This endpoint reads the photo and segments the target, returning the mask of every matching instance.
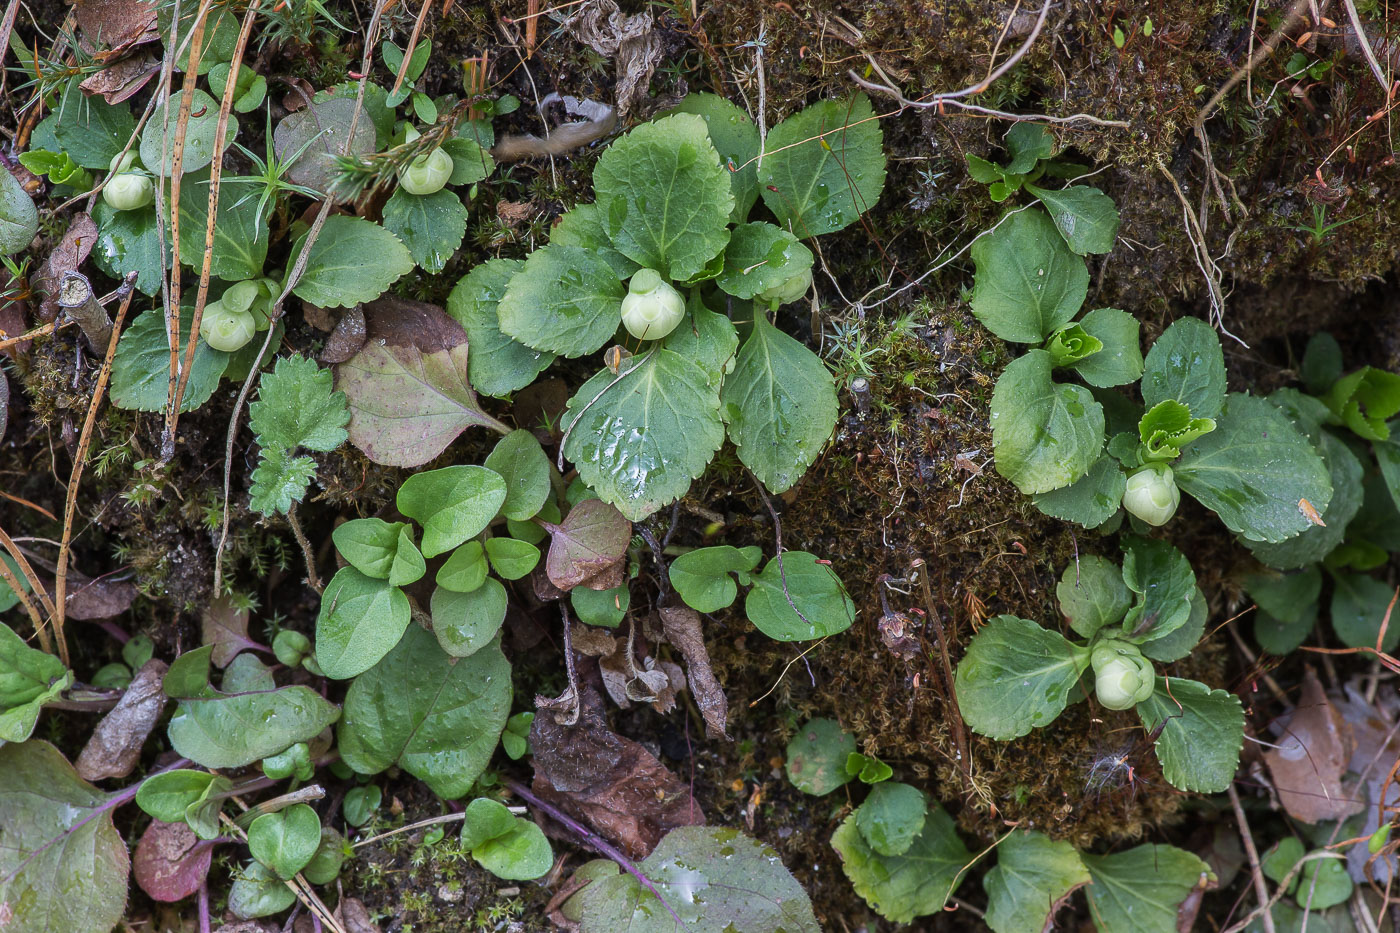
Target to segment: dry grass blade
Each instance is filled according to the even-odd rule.
[[[390,95],[391,98],[400,91],[423,27],[429,9],[431,4],[431,0],[423,0],[419,13],[402,57]]]
[[[6,562],[0,559],[0,576],[17,596],[29,616],[43,650],[52,653],[53,648],[51,640],[40,613],[32,600]],[[5,532],[0,528],[0,543],[16,562],[33,592],[43,593],[42,585],[24,559],[23,554]]]

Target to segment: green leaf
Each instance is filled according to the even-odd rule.
[[[1194,680],[1158,677],[1153,695],[1135,708],[1149,734],[1165,722],[1155,744],[1164,777],[1179,789],[1204,793],[1220,793],[1229,786],[1238,767],[1244,732],[1244,714],[1238,697],[1223,690],[1214,690]]]
[[[1033,502],[1045,514],[1068,521],[1073,521],[1087,528],[1098,528],[1118,513],[1126,487],[1127,478],[1117,460],[1110,456],[1101,456],[1084,476],[1069,485],[1034,497]]]
[[[856,814],[848,815],[832,836],[831,844],[842,860],[842,868],[857,893],[880,915],[895,923],[908,923],[915,918],[940,913],[958,885],[964,868],[975,859],[958,836],[952,818],[935,803],[928,810],[922,830],[903,854],[884,857],[869,847],[858,829]]]
[[[438,585],[455,592],[464,593],[472,592],[482,585],[487,576],[488,567],[482,542],[473,540],[466,543],[455,549],[438,571],[435,580]]]
[[[230,694],[240,694],[276,690],[275,678],[271,668],[250,653],[244,653],[235,657],[225,670],[221,683],[222,692]]]
[[[287,514],[293,503],[304,499],[310,482],[316,475],[316,464],[310,456],[293,456],[280,447],[261,451],[258,464],[251,476],[252,482],[250,489],[250,508],[264,515]]]
[[[576,205],[560,217],[550,234],[550,243],[557,245],[581,247],[603,258],[614,271],[619,280],[629,279],[641,266],[614,248],[605,225],[605,220],[597,204],[580,203]]]
[[[1090,639],[1102,628],[1120,621],[1132,605],[1132,595],[1123,581],[1123,575],[1118,565],[1107,559],[1094,555],[1084,555],[1066,566],[1056,590],[1060,611],[1066,616],[1072,629],[1083,638]]]
[[[490,839],[471,848],[472,857],[484,868],[500,878],[507,880],[533,880],[546,874],[553,866],[553,851],[542,830],[534,822],[512,816],[512,826],[507,833]]]
[[[755,320],[753,330],[740,349],[733,373],[725,380],[721,394],[729,437],[735,444],[740,460],[775,494],[791,489],[817,458],[835,426],[838,407],[832,376],[818,357],[798,341],[776,329],[761,313]]]
[[[485,540],[485,550],[492,568],[504,580],[518,580],[530,573],[538,563],[541,555],[539,550],[534,544],[508,537],[495,537]]]
[[[339,875],[341,867],[346,859],[346,852],[349,847],[343,836],[331,827],[322,827],[320,844],[309,863],[302,870],[303,877],[313,884],[329,884]]]
[[[1089,663],[1089,649],[1075,646],[1058,633],[1046,629],[1035,622],[1003,614],[989,621],[973,638],[957,668],[955,678],[957,700],[964,720],[975,732],[1002,741],[1016,738],[1049,724],[1065,709],[1070,692]]]
[[[1153,345],[1146,357],[1141,386],[1144,404],[1150,408],[1165,400],[1174,400],[1187,406],[1195,418],[1216,419],[1225,401],[1226,380],[1221,345],[1216,332],[1205,322],[1197,318],[1181,318],[1167,328]]]
[[[460,465],[415,474],[404,481],[398,492],[396,502],[400,512],[423,525],[422,554],[430,558],[446,552],[483,531],[496,515],[507,496],[506,483],[499,474],[482,466]]]
[[[1256,640],[1264,651],[1279,656],[1287,655],[1297,649],[1312,633],[1317,621],[1318,605],[1314,602],[1303,607],[1298,617],[1290,621],[1278,618],[1268,612],[1261,609],[1256,613],[1253,625],[1253,632]]]
[[[0,254],[9,255],[27,249],[38,231],[39,221],[37,209],[32,199],[12,173],[6,169],[0,172]]]
[[[529,430],[517,429],[501,439],[485,460],[483,465],[501,476],[506,481],[507,494],[500,513],[509,519],[524,521],[536,516],[543,507],[551,492],[549,461],[535,436]]]
[[[265,216],[258,214],[258,199],[240,185],[229,184],[226,178],[220,187],[211,257],[211,275],[232,282],[256,278],[263,273],[270,235]],[[182,182],[180,197],[180,242],[182,263],[196,270],[202,269],[210,185],[206,176],[195,178],[185,177]]]
[[[757,179],[765,203],[783,226],[802,239],[841,230],[877,205],[884,185],[886,160],[883,150],[883,134],[870,101],[863,93],[846,100],[823,100],[799,112],[768,131]]]
[[[585,355],[598,349],[614,336],[619,327],[622,300],[627,291],[607,261],[583,248],[552,243],[531,253],[518,273],[510,279],[496,309],[501,333],[531,348],[570,357]]]
[[[606,368],[584,384],[570,400],[561,424],[566,433],[563,445],[564,455],[576,465],[585,483],[631,520],[640,520],[682,496],[722,444],[724,433],[720,417],[720,400],[702,367],[670,350],[657,348],[623,363],[617,375]]]
[[[1103,343],[1097,338],[1089,334],[1081,325],[1072,323],[1054,333],[1047,342],[1045,348],[1051,355],[1055,368],[1066,368],[1103,350]]]
[[[1099,933],[1118,933],[1129,930],[1139,933],[1178,933],[1177,915],[1180,905],[1193,890],[1214,876],[1209,867],[1195,855],[1172,846],[1145,844],[1126,851],[1100,856],[1084,853],[1081,857],[1093,880],[1087,889],[1090,911]]]
[[[1073,186],[1057,190],[1047,190],[1028,183],[1024,186],[1044,204],[1059,231],[1072,251],[1080,255],[1109,252],[1113,249],[1119,224],[1119,215],[1112,198],[1096,188],[1085,186]]]
[[[1397,435],[1392,432],[1391,439],[1373,442],[1373,448],[1381,474],[1396,508],[1400,510],[1400,440],[1396,439]],[[1389,426],[1400,432],[1400,420]]]
[[[201,839],[216,838],[220,829],[217,818],[223,795],[231,791],[232,783],[228,778],[206,772],[187,769],[176,769],[151,776],[142,782],[137,791],[136,802],[143,811],[157,820],[169,823],[187,822]]]
[[[1370,441],[1385,441],[1391,436],[1385,421],[1400,412],[1400,375],[1368,366],[1337,380],[1323,399],[1332,413],[1358,436]]]
[[[334,193],[333,186],[338,173],[337,156],[359,157],[373,153],[376,142],[376,126],[366,108],[359,108],[353,83],[347,94],[323,98],[324,92],[316,94],[309,103],[279,121],[273,132],[273,147],[277,159],[287,166],[284,177],[288,181],[317,191]],[[356,128],[353,137],[349,135],[352,122]],[[371,103],[367,93],[365,103]]]
[[[1306,903],[1311,910],[1324,910],[1344,903],[1350,899],[1353,889],[1353,883],[1347,871],[1346,861],[1336,858],[1328,858],[1309,862],[1303,867],[1296,899],[1301,903]]]
[[[180,117],[183,94],[172,92],[170,99],[156,108],[147,122],[140,141],[140,155],[142,164],[154,174],[166,177],[173,175],[175,148],[181,121]],[[210,166],[213,158],[216,132],[220,117],[220,103],[198,88],[193,91],[192,101],[183,135],[184,145],[181,169],[184,175]],[[223,145],[228,146],[238,135],[238,119],[229,113]],[[129,130],[112,154],[118,153],[129,137]],[[107,168],[107,163],[88,167]]]
[[[1331,501],[1332,489],[1327,468],[1310,444],[1278,409],[1264,399],[1232,393],[1217,419],[1217,429],[1193,443],[1173,467],[1178,487],[1215,512],[1230,530],[1253,541],[1280,542],[1306,530],[1311,524],[1299,504],[1305,498],[1317,511],[1324,512]]]
[[[1337,380],[1341,378],[1343,369],[1343,357],[1339,343],[1333,335],[1325,331],[1315,333],[1308,339],[1300,369],[1300,374],[1309,394],[1317,396],[1325,395]]]
[[[814,718],[798,729],[786,747],[786,771],[789,781],[802,792],[816,796],[823,796],[848,782],[852,777],[844,767],[849,756],[856,752],[856,742],[853,736],[845,732],[835,720],[824,718]]]
[[[428,273],[441,272],[461,244],[467,227],[468,212],[460,197],[452,189],[445,188],[428,195],[415,195],[398,186],[385,204],[383,210],[383,226],[402,241],[415,263]]]
[[[128,104],[109,104],[99,95],[88,96],[80,87],[80,79],[74,78],[67,83],[55,112],[54,136],[61,149],[79,165],[91,169],[108,170],[112,159],[124,149],[136,128],[136,122]],[[152,170],[159,161],[158,157],[143,163]],[[152,115],[151,122],[163,119],[163,112]],[[187,171],[190,154],[186,153]],[[228,138],[232,139],[232,129]]]
[[[733,371],[739,340],[735,326],[728,318],[705,307],[696,290],[688,303],[689,313],[679,326],[664,339],[662,346],[701,366],[709,376],[711,385],[719,387],[728,372]]]
[[[345,393],[334,390],[332,371],[319,366],[314,360],[295,354],[277,360],[274,368],[260,375],[258,397],[249,407],[249,423],[262,447],[281,447],[291,450],[301,447],[323,452],[333,451],[346,441],[349,413]]]
[[[1122,577],[1127,588],[1137,595],[1134,605],[1123,620],[1122,631],[1124,638],[1135,643],[1163,637],[1185,624],[1191,613],[1190,601],[1196,585],[1195,575],[1187,558],[1177,549],[1164,540],[1130,537],[1126,540]]]
[[[342,812],[347,823],[356,827],[363,826],[373,818],[382,801],[383,791],[376,785],[360,785],[347,791],[342,803]]]
[[[447,301],[447,312],[463,326],[467,333],[470,348],[468,370],[472,385],[480,392],[501,398],[527,385],[554,360],[554,356],[527,347],[502,333],[499,326],[498,305],[510,281],[524,265],[523,260],[491,259],[475,268],[455,286]]]
[[[1215,422],[1207,418],[1192,418],[1190,409],[1182,403],[1168,399],[1158,403],[1145,413],[1139,423],[1139,437],[1144,449],[1143,457],[1148,460],[1173,460],[1180,456],[1181,449],[1193,441],[1215,429]]]
[[[1317,446],[1328,469],[1333,495],[1321,516],[1324,526],[1311,524],[1301,533],[1285,541],[1273,544],[1247,540],[1243,541],[1257,559],[1268,566],[1283,569],[1293,569],[1317,563],[1342,544],[1351,523],[1362,507],[1364,491],[1364,465],[1345,443],[1328,431],[1320,431]]]
[[[342,760],[359,774],[375,774],[394,764],[422,780],[439,796],[453,800],[466,794],[486,766],[504,728],[511,704],[511,667],[496,644],[486,646],[468,657],[454,660],[441,650],[432,634],[411,625],[396,648],[378,664],[353,682],[346,695],[344,717],[337,731]]]
[[[675,108],[665,113],[684,113],[695,114],[705,119],[709,137],[720,157],[721,164],[729,179],[734,205],[730,218],[733,223],[742,223],[758,196],[757,159],[761,144],[757,128],[744,110],[725,98],[706,92],[690,92]]]
[[[971,303],[975,317],[1002,340],[1038,345],[1075,316],[1087,296],[1088,272],[1084,260],[1070,251],[1047,215],[1034,208],[1006,216],[994,230],[977,238],[970,251],[976,267]]]
[[[285,809],[257,817],[249,826],[247,832],[249,848],[254,858],[281,879],[290,880],[308,864],[320,845],[321,837],[321,825],[316,811],[306,804],[295,804]]]
[[[700,613],[712,613],[731,605],[737,594],[737,587],[731,574],[737,575],[742,583],[749,583],[748,574],[754,570],[762,556],[761,548],[751,545],[741,549],[726,545],[695,549],[679,556],[670,564],[669,580],[686,604]]]
[[[671,280],[686,280],[701,272],[724,249],[729,240],[728,221],[734,206],[727,170],[721,167],[720,157],[710,141],[705,120],[693,114],[676,114],[637,127],[607,147],[594,169],[595,199],[614,247],[629,258]],[[503,330],[510,332],[503,313]]]
[[[573,588],[569,593],[571,604],[580,621],[586,624],[607,628],[617,628],[630,607],[630,592],[625,584],[611,589],[596,590],[581,586]]]
[[[393,586],[405,586],[421,578],[426,571],[424,559],[414,544],[411,526],[403,522],[389,523],[377,518],[350,520],[335,528],[332,537],[338,552],[356,570],[365,576],[388,581]]]
[[[316,624],[316,661],[325,675],[333,679],[348,679],[368,670],[397,644],[411,617],[409,601],[399,589],[385,580],[370,578],[351,566],[339,570],[324,591]]]
[[[1026,495],[1048,492],[1068,485],[1083,477],[1100,458],[1104,441],[1104,410],[1090,393],[1080,386],[1057,384],[1051,380],[1052,358],[1045,350],[1032,350],[1007,365],[995,387],[991,404],[996,469]]]
[[[465,809],[463,823],[459,838],[463,848],[471,850],[493,839],[506,835],[512,831],[516,818],[506,806],[498,801],[488,798],[475,798]]]
[[[130,861],[120,833],[113,825],[114,808],[107,806],[107,795],[81,779],[59,751],[44,741],[0,744],[0,813],[6,814],[0,829],[0,905],[5,905],[6,933],[103,933],[114,928],[124,916]]]
[[[465,138],[453,138],[444,142],[440,148],[451,156],[453,161],[453,170],[447,184],[454,187],[474,184],[485,179],[494,171],[495,163],[488,150],[476,140]]]
[[[1356,648],[1374,648],[1384,619],[1395,590],[1384,582],[1365,574],[1334,573],[1330,613],[1334,630],[1344,645]],[[1400,641],[1400,618],[1392,616],[1381,649],[1390,653]]]
[[[234,880],[228,895],[228,908],[237,917],[249,920],[283,912],[296,901],[295,893],[260,862],[250,861]]]
[[[177,753],[205,767],[219,769],[239,768],[280,752],[292,744],[309,741],[335,720],[339,714],[337,708],[307,686],[289,686],[269,692],[235,695],[213,694],[206,698],[193,698],[182,700],[169,724],[168,738]]]
[[[58,658],[31,647],[7,625],[0,623],[0,742],[23,742],[28,739],[34,728],[41,708],[45,702],[58,699],[61,693],[73,684],[73,675]]]
[[[819,563],[815,555],[802,551],[788,551],[769,561],[760,574],[753,577],[753,586],[745,599],[745,612],[748,618],[761,632],[778,641],[800,641],[822,638],[845,631],[855,620],[854,604],[836,574],[827,563]]]
[[[92,253],[101,269],[116,279],[123,279],[130,271],[138,274],[136,289],[145,295],[154,296],[159,292],[164,272],[172,261],[167,228],[165,251],[161,250],[154,207],[119,212],[100,200],[91,213],[100,231]]]
[[[1139,645],[1144,656],[1165,663],[1176,661],[1186,657],[1204,637],[1205,624],[1209,615],[1209,606],[1200,588],[1195,587],[1190,597],[1190,611],[1186,622],[1173,631],[1150,638]]]
[[[768,289],[781,286],[794,276],[799,275],[812,267],[813,259],[811,251],[787,231],[768,223],[759,222],[740,225],[733,230],[729,244],[724,254],[724,268],[714,282],[722,291],[741,299],[751,299]]]
[[[508,600],[505,588],[497,579],[487,577],[481,585],[467,593],[460,593],[441,586],[435,589],[431,597],[430,610],[433,622],[433,631],[442,650],[453,657],[467,657],[489,644],[501,627],[506,616]]]
[[[170,373],[170,353],[164,314],[159,307],[141,313],[121,335],[113,363],[110,394],[113,404],[124,409],[153,412],[163,410],[166,404]],[[188,413],[205,403],[213,394],[228,362],[229,354],[214,350],[200,339],[197,346],[180,410]],[[193,308],[181,309],[181,359],[183,364],[183,345],[189,334],[193,318]]]
[[[1005,838],[997,848],[997,863],[982,880],[989,899],[986,923],[996,933],[1023,933],[1051,928],[1057,910],[1075,889],[1091,883],[1090,874],[1074,847],[1066,841],[1053,841],[1041,833],[1017,831]]]
[[[1014,124],[1007,133],[1005,141],[1009,162],[1004,170],[1005,174],[1014,175],[1026,174],[1033,170],[1039,161],[1051,158],[1054,154],[1055,141],[1053,135],[1046,127],[1030,122],[1019,122]]]
[[[374,300],[386,291],[393,282],[413,269],[414,263],[409,251],[399,239],[383,227],[357,217],[331,214],[326,220],[310,251],[304,272],[293,289],[294,294],[306,301],[322,307],[349,307]],[[305,244],[304,236],[297,241],[288,262],[289,269],[294,266]]]
[[[894,782],[885,782],[874,785],[865,801],[855,812],[857,826],[865,842],[878,854],[884,856],[897,856],[905,853],[922,830],[926,817],[926,801],[923,793],[910,785]]]

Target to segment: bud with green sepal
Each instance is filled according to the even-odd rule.
[[[633,275],[629,284],[629,293],[623,298],[621,306],[621,320],[631,335],[644,340],[653,340],[665,337],[679,325],[685,314],[685,301],[678,291],[668,283],[654,270],[643,268]]]
[[[453,162],[451,156],[439,147],[430,152],[416,157],[404,168],[399,171],[400,186],[409,194],[421,196],[433,194],[445,187],[453,172]],[[421,134],[411,126],[406,132],[406,143],[410,143],[419,138]]]
[[[1122,502],[1125,509],[1131,514],[1154,527],[1163,525],[1173,517],[1179,505],[1181,494],[1175,482],[1173,472],[1169,466],[1160,462],[1151,462],[1130,475],[1127,480]]]
[[[759,299],[770,303],[771,307],[775,307],[795,301],[803,296],[811,286],[813,280],[812,271],[809,267],[792,276],[782,283],[765,290],[758,295]]]
[[[251,341],[257,329],[257,323],[253,313],[246,311],[235,311],[225,307],[222,301],[213,301],[206,305],[200,326],[200,334],[211,348],[225,352],[233,352],[241,348]]]
[[[135,152],[128,152],[112,159],[110,164],[111,176],[103,187],[103,200],[109,207],[119,211],[136,210],[149,205],[154,199],[153,182],[149,176],[139,171],[132,171],[135,159]]]
[[[1095,692],[1101,704],[1110,709],[1119,710],[1129,709],[1151,697],[1155,686],[1155,674],[1151,664],[1133,644],[1109,639],[1095,646],[1091,655],[1091,665],[1095,675]]]

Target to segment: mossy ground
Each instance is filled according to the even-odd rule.
[[[1009,744],[972,738],[966,772],[955,756],[933,626],[923,622],[920,653],[906,661],[888,651],[877,630],[884,598],[893,611],[937,610],[955,660],[979,621],[1003,612],[1055,624],[1054,581],[1073,556],[1106,549],[1097,537],[1043,517],[993,470],[986,402],[1008,351],[971,318],[959,291],[971,281],[966,255],[922,279],[934,257],[950,257],[1002,212],[964,172],[964,155],[996,156],[1006,123],[954,110],[897,113],[889,98],[876,98],[892,163],[882,202],[859,225],[822,241],[821,311],[785,324],[820,345],[843,385],[844,412],[833,442],[803,482],[779,501],[784,546],[811,550],[833,561],[860,611],[852,630],[808,650],[767,641],[733,613],[709,625],[706,639],[732,708],[733,743],[703,742],[700,721],[636,710],[618,718],[618,729],[656,748],[692,785],[713,821],[745,826],[777,848],[811,893],[826,929],[882,928],[851,890],[826,840],[852,801],[842,791],[818,800],[796,792],[781,773],[782,749],[798,724],[813,714],[833,716],[906,779],[955,810],[967,839],[981,844],[1015,821],[1086,847],[1185,836],[1187,799],[1167,786],[1129,716],[1098,719],[1078,704],[1048,728]],[[1079,120],[1054,126],[1068,154],[1099,169],[1094,182],[1116,199],[1123,217],[1118,249],[1091,261],[1090,307],[1118,306],[1142,318],[1149,337],[1180,313],[1209,313],[1207,273],[1225,296],[1225,325],[1248,346],[1226,342],[1232,387],[1264,392],[1287,379],[1309,333],[1332,328],[1357,364],[1400,365],[1400,304],[1394,299],[1400,205],[1390,119],[1368,120],[1385,102],[1364,64],[1335,40],[1303,51],[1327,66],[1320,78],[1289,78],[1287,48],[1261,61],[1244,88],[1226,97],[1206,126],[1216,179],[1209,178],[1192,124],[1201,106],[1280,22],[1243,0],[1167,0],[1151,5],[1152,36],[1145,35],[1146,7],[1109,4],[1058,5],[1022,63],[975,101],[1013,113],[1090,114],[1126,127]],[[866,76],[868,54],[910,94],[973,85],[1022,41],[1033,17],[1023,8],[1004,37],[1010,4],[883,0],[868,4],[807,0],[769,5],[723,0],[655,9],[669,52],[651,87],[659,97],[708,88],[763,110],[769,127],[807,101],[851,90],[848,68]],[[233,393],[222,391],[199,412],[183,417],[176,459],[158,468],[159,417],[106,410],[98,422],[74,552],[78,568],[130,573],[142,588],[131,628],[150,634],[165,654],[198,643],[197,609],[210,597],[225,434]],[[425,847],[419,830],[366,849],[344,880],[392,930],[543,929],[541,888],[527,884],[512,896],[455,850],[449,838]],[[427,19],[436,50],[427,77],[437,91],[458,90],[460,60],[488,53],[497,87],[526,101],[497,132],[538,132],[533,102],[550,91],[609,100],[613,67],[544,20],[533,56],[502,42],[501,16],[521,15],[523,4],[455,4]],[[93,387],[71,334],[41,341],[10,370],[25,391],[15,393],[6,443],[6,490],[61,517],[67,456]],[[459,275],[490,255],[517,255],[543,239],[554,216],[590,195],[592,150],[550,164],[507,165],[480,186],[465,247],[443,275],[401,281],[403,295],[441,303]],[[260,522],[235,503],[227,563],[236,586],[282,624],[309,632],[315,608],[299,585],[302,559],[282,522]],[[307,533],[324,540],[333,510],[372,515],[390,500],[399,476],[348,450],[322,459]],[[724,542],[772,545],[776,529],[732,457],[722,455],[688,500],[725,518]],[[1218,626],[1240,606],[1232,575],[1241,557],[1207,514],[1186,508],[1171,533],[1196,566]],[[344,37],[270,52],[270,61],[321,86],[359,65],[358,42]],[[1218,635],[1176,672],[1235,688],[1243,668]],[[407,779],[389,783],[390,823],[437,815],[440,804]],[[9,533],[57,539],[58,522],[10,502]],[[1114,754],[1131,759],[1134,779],[1093,786],[1094,763]],[[232,466],[234,500],[242,503],[255,455],[242,435]],[[80,669],[96,669],[115,649],[84,632],[76,641]],[[314,354],[322,337],[291,314],[287,345]],[[1186,212],[1204,216],[1204,246],[1218,272],[1204,273]],[[906,582],[915,560],[926,562],[934,606]],[[925,929],[978,928],[975,917],[964,911],[931,920]],[[416,11],[400,4],[387,18],[401,42]],[[499,219],[500,202],[528,204],[524,224]],[[520,677],[524,695],[553,676],[542,668]],[[82,724],[64,716],[51,727],[74,742]],[[359,22],[349,4],[330,4],[343,23]],[[680,540],[700,539],[700,525],[687,517]],[[244,142],[259,151],[258,126]]]

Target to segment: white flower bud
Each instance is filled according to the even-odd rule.
[[[129,150],[123,154],[120,154],[112,158],[109,163],[109,171],[114,174],[126,173],[130,171],[134,163],[136,156],[135,152]]]
[[[1128,476],[1122,503],[1126,510],[1152,526],[1161,526],[1172,518],[1180,503],[1180,492],[1175,483],[1172,470],[1164,464],[1151,464]]]
[[[629,294],[623,298],[621,309],[621,319],[627,330],[635,337],[646,340],[653,340],[665,337],[679,325],[685,314],[685,301],[678,291],[653,270],[644,268],[635,273],[629,282]]]
[[[785,282],[761,292],[758,299],[783,305],[799,299],[807,292],[813,280],[812,271],[810,267],[788,278]]]
[[[233,352],[242,348],[252,339],[257,330],[254,316],[246,311],[234,311],[227,309],[220,301],[213,301],[206,305],[201,321],[200,334],[211,348],[226,352]]]
[[[1095,674],[1095,692],[1100,703],[1107,708],[1117,710],[1129,709],[1149,698],[1155,687],[1155,675],[1151,664],[1136,647],[1125,642],[1109,641],[1094,647],[1091,657],[1091,664]]]
[[[153,184],[151,178],[143,174],[129,173],[119,173],[110,177],[103,188],[103,201],[115,210],[122,211],[140,209],[151,203],[154,198]]]
[[[400,184],[407,193],[420,196],[432,194],[442,189],[447,183],[452,174],[453,164],[451,155],[439,148],[425,155],[416,157],[409,166],[402,170],[399,176]]]

